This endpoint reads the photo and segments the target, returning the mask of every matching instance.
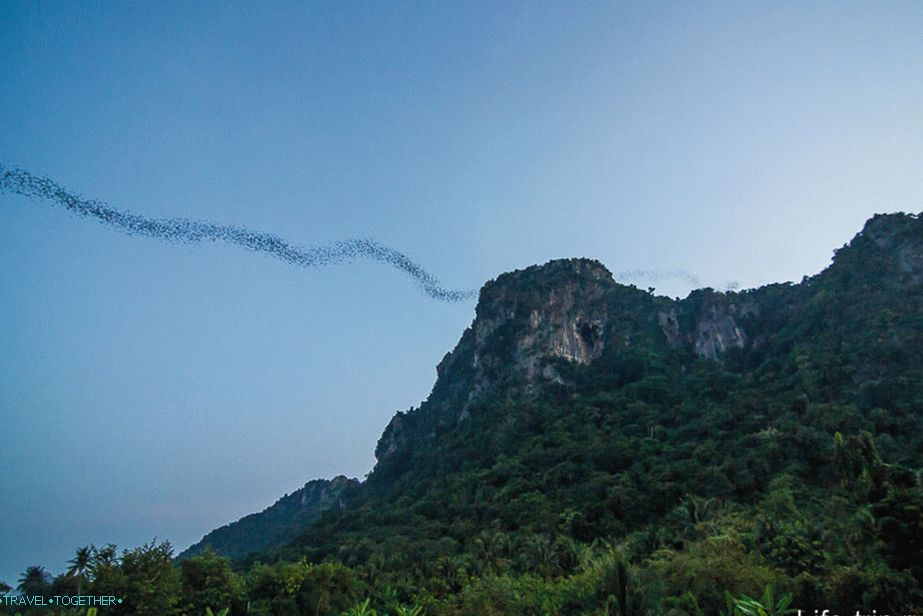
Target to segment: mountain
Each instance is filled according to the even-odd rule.
[[[210,549],[216,553],[233,559],[237,559],[287,543],[300,533],[322,512],[328,510],[342,510],[345,506],[347,494],[359,484],[359,480],[338,476],[330,480],[321,479],[310,481],[302,488],[284,496],[261,512],[248,515],[236,521],[209,532],[198,542],[188,548],[177,557],[181,559],[201,554]]]
[[[428,400],[416,412],[397,414],[388,425],[376,449],[377,473],[390,472],[423,441],[469,417],[471,406],[488,395],[528,393],[550,384],[572,389],[591,375],[601,380],[600,389],[623,387],[657,362],[674,362],[682,373],[704,359],[717,364],[704,369],[756,376],[784,368],[801,374],[797,390],[821,399],[823,385],[837,388],[825,394],[837,399],[854,399],[869,407],[878,393],[898,394],[920,378],[923,262],[923,220],[910,215],[879,215],[868,221],[860,235],[837,253],[832,265],[823,272],[796,284],[778,284],[741,292],[694,291],[684,300],[676,301],[617,283],[600,262],[584,259],[560,260],[503,275],[483,286],[473,324],[437,368],[438,379]],[[850,378],[834,383],[825,380],[846,371]],[[877,402],[906,406],[906,400],[890,399]]]
[[[797,605],[845,610],[923,606],[923,487],[923,216],[892,214],[872,217],[823,272],[801,280],[733,293],[700,288],[679,301],[616,282],[602,263],[586,259],[557,260],[499,276],[482,287],[473,323],[439,364],[434,389],[420,407],[394,415],[376,446],[376,466],[365,481],[351,489],[345,506],[326,510],[292,536],[263,543],[263,552],[237,562],[242,569],[256,562],[335,561],[357,570],[374,597],[389,587],[426,605],[431,614],[600,613],[602,604],[623,613],[689,615],[725,612],[725,593],[757,595],[769,586],[791,593]]]

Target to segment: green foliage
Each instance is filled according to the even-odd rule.
[[[121,568],[125,578],[125,586],[122,595],[126,612],[140,616],[162,616],[176,613],[176,607],[180,590],[180,576],[172,561],[172,548],[168,542],[158,543],[153,542],[122,553]]]
[[[759,600],[744,595],[737,599],[730,598],[736,612],[745,616],[783,616],[796,611],[788,608],[793,598],[791,594],[785,594],[776,598],[772,585],[767,585]]]
[[[48,597],[51,593],[51,583],[50,576],[42,566],[29,566],[21,577],[17,588],[21,594],[29,596],[35,596]]]
[[[342,613],[342,616],[377,616],[377,611],[373,608],[369,607],[370,599],[365,599],[364,601],[355,605],[348,610]]]
[[[294,563],[278,563],[274,565],[257,564],[247,573],[247,585],[252,614],[264,614],[279,616],[287,614],[338,615],[355,604],[361,592],[361,584],[355,572],[339,563],[328,563],[312,564],[304,560]]]
[[[244,612],[245,594],[242,579],[231,570],[230,560],[218,556],[212,551],[208,550],[201,555],[185,559],[180,562],[181,594],[180,604],[184,613],[196,614],[216,608],[225,612],[225,616],[233,610],[235,614]]]
[[[312,480],[302,488],[284,496],[271,506],[261,512],[249,515],[237,521],[214,530],[206,535],[202,540],[185,550],[178,558],[182,559],[202,554],[209,550],[233,560],[238,560],[288,542],[326,510],[347,498],[358,482],[341,476],[330,480]]]
[[[290,524],[288,500],[273,523],[230,541],[283,537],[287,543],[230,563],[208,552],[171,565],[170,552],[152,544],[117,556],[114,546],[78,551],[67,573],[53,583],[127,598],[116,614],[201,614],[209,609],[261,616],[366,614],[448,616],[486,615],[781,616],[796,608],[826,607],[838,613],[923,611],[923,487],[919,478],[923,460],[923,315],[923,217],[874,218],[823,273],[801,282],[724,295],[705,288],[676,303],[632,287],[604,283],[565,264],[504,277],[485,286],[477,317],[492,322],[478,341],[471,329],[443,364],[431,397],[418,408],[397,415],[378,444],[378,464],[364,484],[350,489],[348,507],[320,512],[308,525]],[[586,286],[581,315],[604,309],[610,316],[605,328],[574,322],[574,330],[585,344],[602,344],[599,358],[588,364],[520,356],[522,335],[537,305]],[[732,314],[749,343],[712,361],[694,353],[702,322]],[[39,567],[19,581],[43,594],[52,582]],[[524,382],[518,367],[535,359],[534,372],[554,377],[540,385]]]

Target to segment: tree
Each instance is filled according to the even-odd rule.
[[[124,601],[128,612],[140,616],[167,616],[175,614],[180,592],[179,574],[172,561],[172,548],[169,542],[157,543],[153,541],[132,550],[124,552],[121,559],[121,570],[125,577]]]
[[[18,590],[25,596],[49,596],[51,589],[51,585],[50,576],[43,566],[29,566],[19,580]]]
[[[554,545],[546,535],[539,534],[535,534],[527,537],[523,540],[523,550],[526,561],[527,568],[532,571],[536,571],[547,577],[552,575],[557,571],[559,562],[558,555]]]
[[[92,567],[111,566],[118,563],[117,545],[113,544],[107,544],[105,547],[95,551],[93,556]]]
[[[489,531],[485,530],[480,533],[474,541],[474,550],[478,559],[489,573],[496,574],[507,569],[511,561],[511,543],[508,535],[498,531]]]
[[[117,545],[109,544],[104,547],[94,551],[90,567],[91,590],[92,594],[120,597],[124,597],[127,591],[127,582],[126,577],[121,567],[121,563],[117,551]]]
[[[296,563],[279,563],[272,566],[261,564],[255,565],[247,575],[247,585],[251,602],[251,614],[308,614],[322,616],[335,616],[355,605],[360,593],[361,583],[353,570],[339,563],[312,564],[304,560]]]
[[[242,581],[232,570],[229,559],[216,555],[211,549],[207,549],[203,554],[186,559],[180,563],[181,595],[181,605],[183,612],[191,614],[201,614],[208,608],[221,609],[228,608],[229,612],[236,614],[243,611],[244,596]]]
[[[878,537],[883,555],[890,566],[897,571],[905,570],[915,577],[919,584],[923,585],[923,567],[919,558],[923,550],[923,489],[916,487],[904,487],[898,486],[890,489],[887,497],[872,507],[878,528]]]
[[[92,566],[94,557],[95,550],[92,545],[78,548],[74,557],[68,562],[69,566],[67,574],[76,578],[78,583],[77,586],[77,593],[82,594],[83,583],[87,578]]]

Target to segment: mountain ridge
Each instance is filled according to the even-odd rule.
[[[349,490],[359,485],[359,481],[339,475],[331,479],[317,479],[309,481],[301,488],[283,496],[274,503],[261,511],[246,515],[239,519],[209,532],[200,540],[179,554],[176,558],[183,559],[202,554],[209,550],[232,559],[244,558],[251,553],[272,548],[292,539],[322,512],[329,509],[343,509],[346,504],[345,497]]]
[[[701,602],[718,610],[724,588],[756,592],[742,576],[775,580],[801,597],[820,596],[838,606],[859,605],[888,584],[913,598],[908,579],[923,580],[906,551],[915,539],[901,539],[889,517],[895,503],[914,502],[923,453],[923,223],[920,215],[891,214],[872,217],[824,270],[797,283],[779,283],[741,291],[696,290],[676,301],[614,280],[602,263],[587,259],[558,260],[501,275],[484,285],[472,324],[439,365],[433,390],[420,407],[395,414],[376,445],[376,465],[341,510],[324,510],[293,539],[261,552],[256,561],[335,560],[363,571],[374,564],[418,580],[445,579],[445,560],[459,559],[466,571],[483,567],[481,551],[494,535],[522,541],[522,552],[503,552],[504,571],[575,572],[568,542],[618,541],[620,551],[668,585],[667,595],[683,586],[669,572],[696,551],[709,549],[710,535],[692,533],[680,523],[684,509],[695,506],[694,521],[709,501],[721,504],[711,523],[740,540],[735,567],[722,572],[728,579],[701,593]],[[842,579],[838,563],[860,548],[842,546],[831,517],[842,507],[865,508],[878,525],[862,531],[862,555],[876,566]],[[547,543],[557,564],[538,569],[524,560],[534,541]],[[823,547],[780,547],[774,541],[822,541]],[[805,535],[808,527],[827,523],[834,534]],[[798,499],[777,512],[771,502]],[[797,564],[808,553],[816,571]]]
[[[485,363],[483,347],[491,336],[502,338],[504,326],[519,317],[518,347],[503,349],[502,359],[519,371],[527,389],[543,381],[562,382],[551,360],[562,359],[586,365],[599,358],[607,344],[632,344],[632,338],[647,337],[653,345],[677,351],[690,351],[698,357],[720,362],[727,353],[752,351],[772,342],[771,328],[764,325],[786,320],[804,304],[812,286],[825,275],[838,277],[837,260],[877,249],[878,255],[894,253],[890,275],[881,279],[895,281],[897,291],[923,281],[923,220],[916,215],[890,214],[871,217],[853,240],[835,252],[833,262],[824,270],[797,283],[776,283],[742,291],[716,291],[708,287],[691,291],[686,298],[675,300],[615,282],[610,271],[597,260],[578,258],[554,260],[501,275],[483,285],[474,321],[453,350],[437,366],[437,381],[425,404],[456,408],[458,418],[464,419],[468,405],[492,385],[489,361]],[[395,453],[406,415],[398,413],[387,426],[376,449],[376,459]],[[525,287],[534,301],[509,300],[510,289]],[[621,313],[605,302],[607,296],[619,295],[618,308],[630,309]],[[662,339],[658,340],[651,319],[656,319]],[[538,328],[543,323],[555,324],[551,332]],[[648,312],[640,317],[631,313],[640,307]],[[548,282],[571,277],[558,287]],[[547,295],[547,302],[535,301],[534,295]]]

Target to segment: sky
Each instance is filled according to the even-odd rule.
[[[366,236],[408,253],[453,289],[474,289],[499,273],[560,257],[597,257],[613,271],[688,269],[706,286],[746,288],[813,275],[877,212],[923,211],[923,4],[906,2],[637,3],[551,2],[296,3],[0,2],[0,162],[51,177],[69,189],[145,216],[202,219],[275,233],[304,246]],[[382,264],[359,260],[323,269],[301,269],[227,245],[178,246],[126,235],[39,201],[0,193],[0,477],[0,580],[14,585],[27,565],[40,564],[59,574],[77,547],[92,543],[133,547],[157,537],[183,549],[216,527],[263,508],[312,479],[343,474],[362,478],[374,465],[373,447],[392,414],[425,400],[435,378],[435,366],[473,319],[475,302],[443,303],[423,295],[408,277]],[[673,297],[689,293],[689,281],[666,279],[632,281]]]

